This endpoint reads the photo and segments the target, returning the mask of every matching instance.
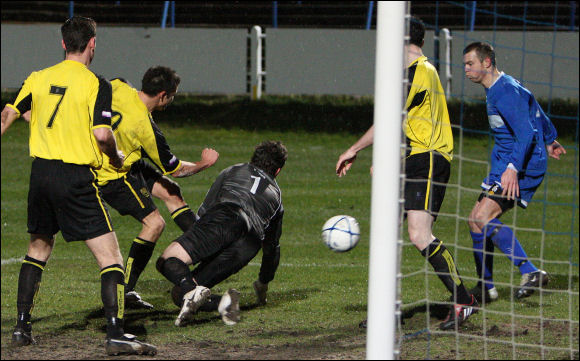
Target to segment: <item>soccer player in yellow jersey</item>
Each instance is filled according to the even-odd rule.
[[[155,346],[137,341],[133,335],[125,334],[123,328],[124,300],[117,297],[124,290],[124,276],[123,261],[109,215],[100,196],[97,186],[95,169],[104,166],[103,154],[108,155],[108,161],[113,168],[121,168],[124,156],[117,150],[115,138],[111,129],[111,84],[87,69],[93,59],[96,43],[96,23],[90,18],[74,17],[67,20],[61,27],[62,45],[66,52],[65,60],[51,67],[32,73],[25,81],[14,102],[6,105],[1,114],[1,131],[2,135],[21,114],[31,110],[29,147],[33,158],[28,195],[28,231],[30,235],[29,247],[21,267],[18,284],[17,308],[18,314],[17,324],[12,336],[12,343],[18,346],[25,346],[35,342],[32,336],[31,315],[35,296],[40,285],[42,273],[54,246],[55,234],[60,230],[66,242],[84,241],[95,257],[101,270],[101,295],[107,321],[106,353],[111,354],[156,354]]]
[[[138,91],[122,79],[117,78],[111,81],[113,94],[112,101],[112,125],[119,149],[126,155],[124,166],[120,169],[105,165],[97,171],[98,184],[104,199],[122,215],[130,215],[142,223],[142,230],[132,243],[127,260],[125,272],[125,306],[135,308],[154,308],[151,304],[144,301],[134,289],[138,279],[151,257],[155,246],[165,227],[165,222],[152,199],[151,195],[164,201],[174,220],[184,233],[195,223],[195,215],[182,198],[179,185],[166,176],[181,177],[191,176],[213,165],[220,155],[213,149],[207,147],[202,151],[201,160],[195,163],[180,160],[172,152],[163,134],[153,120],[151,112],[165,109],[172,101],[178,89],[180,78],[174,70],[160,65],[147,70],[143,77],[141,90]],[[147,157],[162,173],[142,158]]]
[[[410,26],[410,44],[406,45],[409,86],[405,107],[408,113],[407,121],[403,125],[407,140],[407,150],[405,166],[405,212],[410,240],[433,267],[441,280],[450,292],[455,303],[448,316],[439,326],[443,330],[453,329],[477,311],[477,302],[466,289],[457,271],[453,257],[442,242],[432,234],[432,227],[444,198],[447,183],[449,179],[453,145],[453,137],[444,93],[436,70],[422,53],[422,48],[424,41],[425,28],[421,20],[413,17]],[[374,126],[372,126],[361,138],[339,157],[336,167],[336,172],[339,177],[344,176],[356,158],[357,152],[373,144]],[[363,320],[362,327],[367,325]]]

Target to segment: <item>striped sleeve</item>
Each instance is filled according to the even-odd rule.
[[[6,104],[8,106],[17,112],[19,116],[26,112],[26,111],[31,110],[32,102],[32,87],[31,85],[33,81],[33,77],[34,73],[25,80],[25,81],[19,90],[15,99],[11,104]]]
[[[97,76],[98,82],[99,82],[98,91],[95,98],[95,103],[93,115],[93,121],[92,128],[111,127],[111,121],[112,111],[111,107],[112,99],[112,88],[110,82],[101,76]]]
[[[172,153],[164,135],[163,134],[151,117],[150,118],[151,129],[150,129],[151,133],[144,137],[142,143],[142,150],[146,155],[163,173],[165,175],[173,173],[181,166],[181,161]]]

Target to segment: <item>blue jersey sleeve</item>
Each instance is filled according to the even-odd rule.
[[[537,109],[536,118],[541,126],[543,131],[543,137],[544,143],[548,145],[553,143],[557,137],[557,132],[553,124],[548,116],[544,112],[540,105],[535,101]]]
[[[530,112],[527,94],[519,92],[517,88],[511,87],[504,87],[501,96],[498,96],[495,104],[498,111],[507,124],[506,125],[512,130],[514,137],[514,144],[512,152],[507,163],[512,163],[519,171],[523,170],[526,157],[532,146],[534,135],[534,130],[530,121]]]

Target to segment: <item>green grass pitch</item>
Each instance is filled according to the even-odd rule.
[[[339,154],[354,142],[359,135],[294,132],[256,132],[200,128],[190,126],[173,127],[164,122],[161,126],[174,153],[183,160],[197,161],[204,146],[214,147],[221,155],[215,166],[195,176],[178,179],[186,201],[196,210],[220,169],[235,163],[248,161],[256,144],[267,139],[280,139],[289,149],[289,161],[278,178],[286,211],[281,242],[281,264],[269,290],[267,306],[256,306],[252,284],[258,275],[261,253],[246,268],[211,290],[219,295],[231,287],[241,290],[242,322],[232,327],[225,326],[216,313],[197,313],[194,323],[180,329],[172,325],[178,311],[169,297],[170,283],[155,270],[154,261],[168,244],[180,234],[163,205],[157,202],[167,224],[150,263],[137,284],[137,291],[156,308],[152,311],[126,310],[126,330],[160,347],[159,357],[178,358],[171,350],[236,350],[242,357],[265,358],[365,358],[365,331],[358,328],[358,323],[366,317],[371,177],[371,149],[362,151],[347,176],[340,179],[334,175],[334,167]],[[495,269],[500,298],[472,317],[458,332],[437,333],[437,325],[445,315],[448,294],[430,267],[408,241],[404,243],[402,265],[403,324],[399,328],[402,358],[412,359],[432,357],[447,359],[503,358],[578,358],[578,332],[578,153],[571,147],[562,161],[550,160],[549,176],[527,211],[513,210],[502,219],[507,224],[516,224],[517,234],[530,257],[554,277],[547,290],[520,301],[512,300],[513,289],[519,284],[520,275],[503,255],[496,256]],[[101,309],[99,270],[93,257],[82,242],[66,244],[59,233],[54,250],[43,275],[42,284],[33,313],[33,332],[41,344],[65,339],[49,349],[36,348],[39,357],[57,356],[64,346],[76,348],[75,338],[92,346],[104,356],[104,320]],[[19,119],[2,138],[1,257],[2,358],[27,358],[31,355],[10,347],[10,338],[15,321],[17,284],[20,261],[27,249],[26,216],[28,181],[31,160],[28,156],[28,126]],[[452,176],[442,211],[433,231],[454,253],[459,271],[469,288],[475,284],[475,272],[466,218],[478,194],[478,187],[485,173],[489,142],[487,138],[456,138],[456,156],[452,164]],[[340,254],[331,252],[321,241],[320,230],[326,219],[339,214],[347,214],[357,218],[361,227],[361,241],[352,251]],[[125,258],[132,241],[141,228],[138,222],[111,210],[115,229]],[[96,357],[82,353],[83,345],[79,345],[76,357]],[[196,354],[183,354],[184,359]]]

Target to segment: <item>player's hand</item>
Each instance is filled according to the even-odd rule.
[[[566,150],[565,149],[559,142],[555,141],[551,144],[546,146],[548,153],[549,156],[558,160],[560,159],[560,155],[562,154],[566,154]]]
[[[517,174],[515,170],[508,168],[503,172],[501,179],[501,185],[503,189],[502,196],[507,196],[507,200],[516,199],[519,195],[519,186]]]
[[[267,296],[268,284],[264,284],[262,283],[258,280],[256,280],[253,284],[253,285],[257,299],[258,304],[261,305],[265,305],[267,302]]]
[[[112,166],[117,169],[120,169],[123,165],[125,157],[122,151],[118,149],[117,153],[118,157],[114,158],[110,158],[109,161]]]
[[[336,174],[340,177],[341,177],[347,174],[346,173],[351,167],[357,156],[357,153],[349,148],[349,149],[339,156],[339,158],[336,165]]]
[[[31,111],[29,111],[31,110],[27,111],[20,116],[25,120],[25,121],[30,122],[31,118]]]
[[[211,148],[204,148],[202,152],[201,159],[201,161],[209,167],[216,163],[219,157],[219,153],[213,149]]]

